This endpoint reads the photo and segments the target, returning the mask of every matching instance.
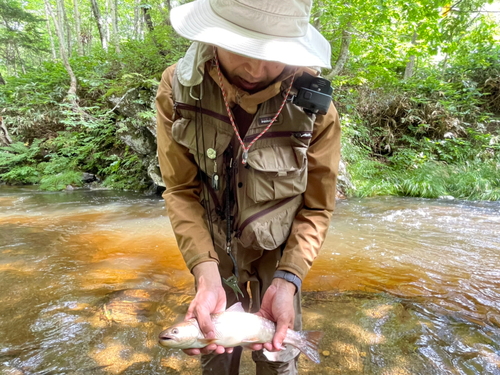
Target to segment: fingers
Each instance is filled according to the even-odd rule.
[[[277,323],[277,328],[272,342],[274,349],[279,350],[283,349],[282,348],[282,344],[286,336],[288,327],[288,321],[285,322],[280,320]]]
[[[188,355],[191,356],[198,355],[200,354],[200,350],[198,349],[184,349],[183,352]]]
[[[253,351],[257,351],[262,349],[263,348],[263,344],[252,344],[248,346],[249,349]]]
[[[226,352],[229,354],[233,352],[234,348],[224,348],[223,346],[219,346],[215,344],[211,344],[206,347],[199,349],[184,349],[183,352],[188,355],[191,356],[199,355],[200,354],[204,354],[204,355],[213,353],[218,354],[224,354],[222,353]]]

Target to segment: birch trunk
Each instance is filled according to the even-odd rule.
[[[69,100],[74,104],[76,104],[76,87],[77,83],[76,78],[69,63],[68,57],[65,49],[65,45],[62,41],[64,40],[64,34],[52,10],[49,0],[44,0],[49,14],[53,20],[58,38],[59,38],[59,48],[62,60],[64,65],[67,72],[70,77],[70,85],[69,89],[67,93]],[[64,0],[57,0],[58,4],[62,2]]]
[[[47,28],[49,36],[50,43],[51,45],[52,57],[54,61],[58,58],[57,57],[55,49],[54,42],[50,25],[50,17],[48,12],[46,3],[44,3],[45,9],[45,13],[47,21]]]
[[[106,38],[109,45],[110,39],[110,25],[109,18],[110,20],[109,13],[109,0],[105,0],[105,18],[104,16],[105,24]]]
[[[137,39],[138,39],[139,35],[139,31],[140,15],[140,0],[135,0],[134,3],[134,38]]]
[[[74,10],[75,25],[76,33],[76,38],[78,53],[79,56],[83,56],[84,54],[83,46],[82,42],[81,33],[81,19],[79,11],[78,0],[73,0]]]
[[[351,29],[353,24],[349,21],[346,26],[342,32],[342,38],[340,51],[339,56],[337,60],[335,65],[332,70],[325,78],[329,80],[336,76],[341,72],[347,61],[349,54],[349,48],[352,37]]]
[[[104,22],[100,12],[99,7],[97,3],[97,0],[90,0],[91,2],[92,10],[97,23],[98,28],[103,49],[107,52],[108,50],[108,45],[105,33],[104,24]]]
[[[71,42],[71,28],[68,21],[67,16],[65,9],[64,1],[60,1],[56,0],[56,3],[59,10],[58,15],[58,17],[60,28],[64,35],[64,30],[66,31],[65,40],[67,44],[67,53],[70,58],[72,53]]]
[[[115,46],[115,51],[116,53],[120,53],[119,41],[118,20],[118,13],[117,9],[118,7],[117,0],[110,0],[111,4],[112,27],[113,31],[112,36],[113,43]]]
[[[406,65],[405,71],[404,74],[404,80],[408,79],[412,77],[414,73],[414,69],[415,65],[416,57],[415,55],[410,55],[409,60]],[[417,38],[417,34],[416,29],[413,34],[412,39],[411,41],[412,45],[416,45]]]

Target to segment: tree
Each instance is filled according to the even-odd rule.
[[[75,25],[76,33],[76,39],[78,51],[79,56],[83,56],[84,53],[83,48],[81,30],[81,21],[79,9],[78,4],[78,0],[73,0],[74,12]]]
[[[111,5],[112,27],[112,38],[116,53],[120,53],[119,42],[118,19],[118,7],[117,0],[110,0]]]
[[[0,46],[2,49],[2,56],[8,68],[12,66],[15,75],[19,66],[24,73],[26,73],[26,66],[25,61],[28,52],[37,53],[42,53],[46,51],[43,41],[42,33],[40,29],[40,25],[44,20],[24,10],[21,5],[15,0],[0,0]],[[27,53],[21,53],[26,51]]]
[[[50,24],[50,16],[48,12],[47,4],[44,1],[44,8],[46,17],[47,29],[49,35],[50,45],[51,45],[52,59],[55,61],[57,59],[52,32]]]
[[[97,0],[91,0],[91,4],[93,13],[96,21],[103,49],[107,52],[108,50],[108,46],[106,34],[104,26],[104,21],[101,15],[101,13],[99,7],[97,3]]]
[[[60,53],[64,66],[67,72],[70,77],[70,86],[68,90],[67,95],[68,99],[74,104],[76,104],[76,90],[77,82],[76,77],[69,63],[68,56],[65,47],[63,31],[60,24],[58,19],[55,16],[52,10],[49,0],[44,0],[47,7],[47,10],[53,21],[59,41],[59,45]],[[63,0],[57,0],[58,6],[64,8]]]

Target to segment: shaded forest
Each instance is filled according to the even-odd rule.
[[[321,72],[331,81],[334,88],[333,98],[341,117],[343,132],[343,171],[339,182],[343,193],[349,196],[400,195],[439,198],[500,200],[500,2],[479,0],[422,0],[416,1],[315,1],[311,22],[332,44],[332,69]],[[169,10],[180,3],[168,0],[89,0],[34,0],[27,3],[15,0],[0,0],[0,114],[2,121],[0,132],[0,181],[10,184],[37,184],[43,190],[59,190],[88,184],[128,190],[158,191],[162,186],[155,154],[155,118],[154,99],[162,71],[183,56],[190,42],[177,36],[169,24]]]

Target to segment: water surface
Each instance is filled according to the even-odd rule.
[[[39,192],[32,188],[12,188],[1,186],[0,192],[0,372],[10,374],[152,374],[199,373],[197,359],[159,347],[156,336],[165,327],[182,318],[194,294],[192,278],[180,257],[162,199],[124,192],[79,190],[55,193]],[[377,198],[339,202],[322,252],[304,283],[304,327],[324,330],[322,362],[318,367],[301,358],[301,373],[332,374],[500,374],[500,204],[400,198]],[[253,373],[249,353],[245,353],[242,374]]]

